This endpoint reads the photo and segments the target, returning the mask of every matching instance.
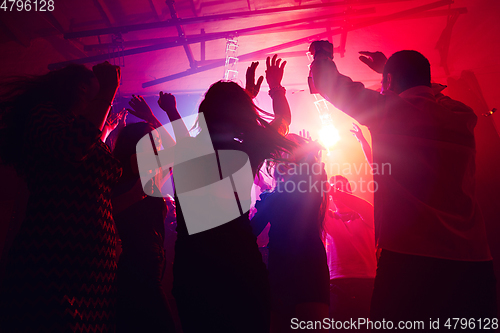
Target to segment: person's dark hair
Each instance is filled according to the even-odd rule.
[[[23,140],[22,135],[26,121],[29,117],[32,110],[38,105],[46,103],[51,105],[61,113],[67,113],[74,105],[80,101],[80,86],[84,84],[90,86],[94,73],[83,65],[72,64],[60,69],[51,71],[46,74],[38,76],[21,76],[6,78],[0,83],[0,155],[4,163],[15,164],[19,161],[19,148]]]
[[[413,87],[422,85],[431,87],[431,79],[430,64],[427,58],[417,51],[411,50],[403,50],[395,53],[388,59],[384,67],[383,76],[383,80],[387,81],[387,74],[391,74],[393,78],[400,86],[403,91]]]
[[[216,145],[218,141],[231,140],[236,137],[242,144],[242,149],[249,154],[254,173],[261,166],[265,159],[279,159],[282,152],[289,151],[295,147],[294,143],[288,140],[266,121],[260,116],[258,111],[262,111],[253,103],[252,99],[244,89],[234,82],[226,81],[218,81],[211,86],[205,95],[205,97],[199,107],[199,112],[203,114],[207,124],[208,130],[212,139]]]
[[[134,175],[132,171],[131,159],[132,155],[136,154],[136,146],[140,139],[155,129],[151,124],[144,122],[136,122],[138,123],[127,124],[120,132],[116,140],[113,152],[113,155],[121,162],[122,170],[123,170],[121,180],[127,180],[133,177],[138,177],[138,175]]]

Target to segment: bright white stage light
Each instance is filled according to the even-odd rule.
[[[337,129],[332,125],[334,124],[327,124],[329,125],[324,125],[319,132],[319,136],[321,144],[327,149],[332,147],[340,140],[340,136]]]

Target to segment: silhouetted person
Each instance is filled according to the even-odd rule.
[[[121,241],[122,250],[118,263],[117,278],[117,332],[174,332],[175,328],[169,306],[161,285],[166,263],[164,248],[164,240],[165,234],[164,221],[167,212],[167,208],[164,198],[145,195],[160,192],[161,180],[157,177],[153,177],[151,181],[147,183],[144,190],[140,183],[139,173],[135,165],[136,151],[141,151],[143,147],[138,146],[139,139],[152,132],[159,151],[161,145],[159,135],[151,124],[142,122],[127,125],[122,130],[117,138],[113,155],[122,162],[123,174],[118,183],[113,190],[115,209],[114,216],[115,222]]]
[[[247,213],[225,224],[203,232],[189,235],[187,229],[183,210],[176,196],[177,229],[178,233],[175,250],[173,295],[176,299],[184,333],[209,331],[226,332],[265,332],[269,330],[270,310],[267,272],[250,227]],[[292,148],[293,144],[281,135],[273,123],[268,123],[259,116],[258,110],[245,90],[235,83],[219,81],[211,86],[199,108],[199,112],[203,114],[215,150],[241,150],[249,156],[252,171],[255,176],[265,159],[280,156],[281,151]],[[174,167],[174,181],[177,174]]]
[[[373,206],[368,202],[352,194],[350,183],[345,177],[339,175],[329,178],[332,186],[331,192],[330,207],[325,215],[324,228],[327,234],[325,241],[330,275],[330,308],[329,317],[342,322],[360,318],[368,318],[377,264],[376,255],[373,215]],[[344,327],[344,330],[336,328],[335,331],[350,331]],[[365,331],[363,327],[358,329]]]
[[[492,318],[496,316],[495,279],[483,220],[474,195],[475,150],[474,129],[477,119],[472,109],[441,94],[436,94],[431,88],[430,64],[423,55],[415,51],[399,51],[392,55],[383,68],[383,94],[367,89],[363,85],[339,73],[330,55],[319,47],[310,70],[315,88],[334,105],[370,129],[373,143],[374,179],[379,186],[374,195],[376,242],[382,251],[379,260],[371,308],[371,320],[424,320],[427,324],[430,318],[441,318],[441,329],[447,318]]]
[[[1,153],[3,161],[14,165],[18,173],[24,177],[30,192],[24,221],[11,249],[0,296],[1,307],[0,312],[2,332],[114,332],[115,295],[113,286],[116,268],[115,237],[109,191],[121,174],[119,163],[100,139],[103,126],[120,81],[120,68],[106,63],[95,65],[92,71],[81,65],[71,65],[44,75],[17,80],[3,86],[1,101],[2,126]]]
[[[264,191],[255,205],[257,211],[250,222],[255,234],[260,234],[269,221],[271,225],[269,231],[269,262],[268,266],[272,300],[271,332],[294,332],[292,319],[303,321],[321,321],[328,316],[329,294],[329,278],[326,254],[321,237],[327,202],[328,188],[322,189],[327,184],[326,173],[320,163],[320,152],[322,147],[318,144],[294,134],[290,134],[286,137],[297,143],[298,147],[290,154],[283,156],[283,161],[275,166],[275,177],[277,184],[273,191]],[[318,329],[311,332],[322,332]]]

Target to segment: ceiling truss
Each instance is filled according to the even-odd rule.
[[[148,87],[216,68],[224,65],[224,60],[205,60],[205,43],[212,40],[268,32],[278,29],[298,30],[323,28],[325,32],[309,36],[238,56],[241,61],[252,60],[288,48],[315,40],[328,38],[331,42],[333,36],[340,35],[340,45],[334,50],[343,57],[348,32],[354,30],[393,20],[445,15],[454,17],[467,12],[467,8],[449,8],[445,10],[436,10],[437,8],[453,4],[453,0],[442,0],[387,15],[356,19],[356,16],[375,13],[375,7],[355,9],[354,6],[406,1],[410,0],[349,0],[336,2],[281,8],[275,8],[205,16],[200,16],[184,19],[178,17],[172,0],[166,1],[170,13],[171,19],[165,21],[75,32],[67,33],[63,36],[67,39],[106,35],[120,35],[127,32],[172,27],[176,27],[178,37],[161,38],[138,41],[123,42],[123,47],[132,47],[118,52],[113,52],[91,56],[69,61],[50,64],[49,69],[59,68],[71,63],[78,63],[82,64],[102,61],[117,57],[122,57],[176,47],[183,47],[189,62],[190,68],[185,71],[143,83],[142,88]],[[343,12],[280,22],[241,29],[214,33],[205,33],[203,28],[200,34],[187,36],[184,31],[183,25],[227,20],[237,18],[288,12],[303,11],[337,6],[348,6]],[[201,43],[201,61],[196,61],[189,45],[196,43]],[[109,44],[85,45],[85,51],[110,49]],[[93,0],[98,5],[100,0]],[[446,58],[441,63],[446,65]],[[342,18],[334,22],[334,18]],[[451,24],[446,28],[450,30]],[[447,54],[445,49],[442,54]],[[133,47],[139,45],[148,46]]]

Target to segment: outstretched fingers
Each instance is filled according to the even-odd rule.
[[[260,76],[258,80],[257,81],[256,86],[256,90],[260,90],[261,84],[263,83],[264,77],[265,76]]]

